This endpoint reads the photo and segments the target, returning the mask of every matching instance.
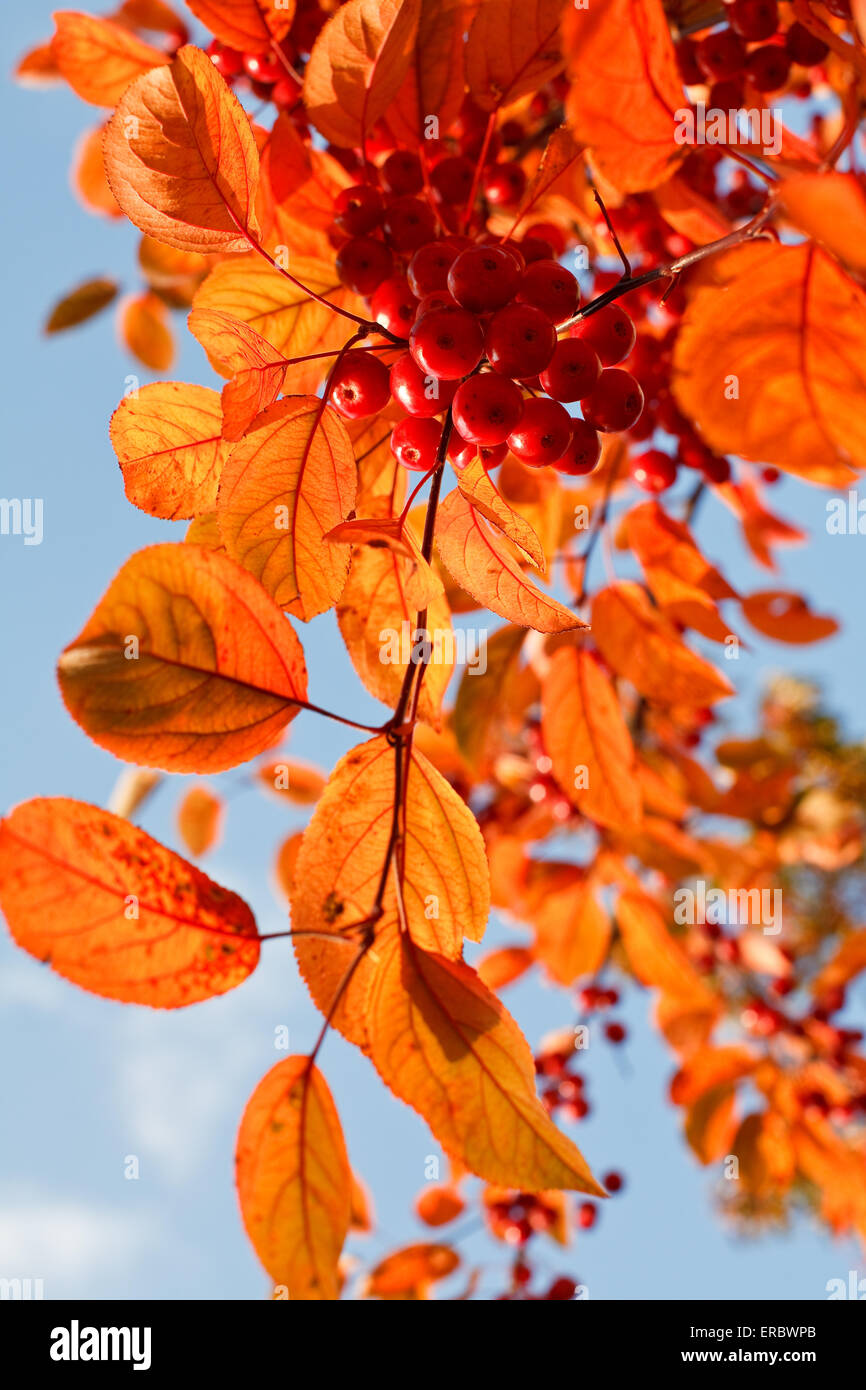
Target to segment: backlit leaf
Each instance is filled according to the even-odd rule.
[[[202,786],[189,788],[178,808],[178,829],[187,850],[196,857],[208,851],[218,840],[220,835],[223,806],[221,799]]]
[[[48,334],[53,334],[75,326],[88,320],[97,314],[114,300],[118,291],[117,283],[110,279],[102,277],[84,283],[63,297],[53,308],[46,322],[44,331]]]
[[[144,366],[154,371],[165,371],[170,368],[174,359],[174,343],[164,304],[155,294],[148,292],[141,295],[130,297],[120,309],[119,328],[122,340],[127,348]]]
[[[463,45],[464,7],[462,0],[421,0],[420,15],[407,72],[397,93],[387,110],[388,126],[396,140],[412,147],[426,138],[428,117],[435,114],[441,130],[447,130],[459,112],[463,94]]]
[[[317,37],[305,74],[304,100],[310,121],[325,138],[339,147],[361,147],[400,89],[410,64],[421,8],[421,0],[347,0]]]
[[[820,616],[812,613],[806,600],[797,594],[776,590],[768,590],[750,595],[742,600],[743,613],[753,628],[774,640],[795,644],[803,644],[821,640],[838,631],[838,624],[833,618]]]
[[[132,503],[152,515],[170,519],[188,518],[214,509],[219,480],[231,447],[221,435],[222,417],[220,398],[215,391],[193,384],[171,382],[146,384],[134,395],[125,397],[111,418],[111,440],[123,474],[126,495]]]
[[[659,989],[665,995],[684,1000],[701,1009],[712,1010],[716,1004],[715,997],[692,965],[679,942],[672,935],[660,909],[653,899],[643,894],[628,891],[619,898],[616,911],[617,922],[629,962],[640,983]]]
[[[51,43],[51,51],[58,70],[79,97],[92,104],[109,107],[115,107],[133,80],[169,63],[169,59],[165,53],[108,19],[72,11],[55,12],[56,32]]]
[[[718,671],[684,644],[676,630],[650,603],[643,589],[636,583],[629,581],[614,584],[600,591],[593,600],[592,629],[596,643],[607,661],[616,672],[630,681],[641,694],[660,703],[690,706],[705,706],[733,693],[733,688]]]
[[[563,63],[559,29],[564,0],[481,0],[470,27],[465,53],[466,80],[471,96],[482,109],[490,111],[514,102],[517,98],[541,88],[561,71]]]
[[[205,348],[211,361],[219,360],[221,373],[233,378],[222,390],[223,433],[225,438],[234,441],[240,438],[255,417],[275,401],[281,392],[286,374],[286,359],[252,328],[230,315],[217,310],[193,309],[188,320],[189,329]]]
[[[244,52],[260,53],[270,48],[272,39],[279,40],[285,37],[291,27],[295,12],[295,0],[188,0],[189,8],[214,36],[223,43]]]
[[[539,539],[527,521],[509,506],[490,477],[480,459],[476,456],[458,475],[458,488],[474,509],[491,522],[518,547],[542,575],[546,569],[546,562],[543,548]]]

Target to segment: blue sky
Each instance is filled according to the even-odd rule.
[[[277,1061],[273,1030],[287,1024],[293,1052],[309,1050],[318,1027],[286,941],[271,944],[254,978],[223,999],[173,1013],[139,1010],[96,999],[63,982],[9,943],[0,935],[0,1109],[0,1276],[43,1278],[47,1297],[257,1299],[269,1286],[243,1234],[233,1190],[232,1161],[237,1122],[256,1081]],[[3,497],[44,498],[44,540],[26,547],[21,537],[0,536],[0,597],[3,643],[1,808],[35,795],[66,795],[105,805],[121,765],[89,741],[63,711],[53,672],[57,654],[79,629],[125,557],[144,545],[181,536],[182,528],[148,518],[125,501],[107,425],[131,372],[150,380],[118,343],[109,317],[50,341],[40,335],[45,312],[62,291],[95,274],[113,274],[134,289],[135,231],[86,215],[68,190],[72,140],[99,116],[63,90],[26,91],[6,82],[0,90],[5,217],[3,361],[4,421]],[[675,1061],[648,1025],[649,995],[634,989],[621,1015],[631,1026],[626,1068],[612,1048],[597,1047],[587,1068],[594,1114],[573,1133],[597,1173],[617,1167],[627,1175],[627,1191],[606,1204],[599,1227],[563,1254],[547,1243],[534,1252],[541,1270],[579,1275],[593,1298],[821,1298],[827,1282],[863,1265],[859,1250],[801,1222],[788,1235],[737,1242],[722,1228],[709,1200],[714,1176],[692,1158],[679,1133],[679,1116],[663,1099]],[[825,681],[833,705],[862,737],[866,611],[861,603],[864,538],[826,535],[824,493],[787,480],[773,494],[781,513],[813,533],[809,547],[781,551],[781,585],[809,594],[816,610],[845,617],[843,633],[813,648],[789,649],[756,638],[733,672],[743,697],[724,706],[726,727],[748,727],[756,692],[770,671],[788,669]],[[439,1152],[420,1120],[386,1092],[364,1059],[334,1034],[320,1059],[339,1107],[353,1165],[373,1191],[378,1223],[373,1236],[349,1245],[365,1262],[425,1232],[410,1214],[428,1156]],[[272,887],[273,852],[303,817],[240,787],[237,772],[214,780],[229,795],[227,836],[202,867],[250,901],[263,933],[285,927],[285,912]],[[383,708],[362,692],[329,616],[302,630],[314,701],[376,723]],[[697,536],[734,584],[748,591],[776,584],[747,559],[727,510],[711,501],[701,509]],[[569,1021],[568,997],[532,982],[510,989],[506,1000],[532,1042]],[[348,730],[304,714],[291,726],[290,754],[329,768],[354,740]],[[2,39],[6,72],[23,49],[50,32],[51,4],[35,0],[5,13]],[[168,779],[141,818],[146,830],[179,849],[173,817],[182,779]],[[459,1244],[466,1263],[485,1268],[485,1291],[495,1290],[503,1249],[472,1233]],[[199,346],[184,332],[176,376],[215,385]],[[139,1158],[139,1180],[123,1178],[127,1155]],[[493,923],[489,940],[509,940],[507,928]]]

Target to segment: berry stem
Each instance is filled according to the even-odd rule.
[[[470,222],[475,203],[482,171],[490,143],[495,127],[496,113],[495,108],[489,116],[485,133],[473,176],[473,180],[465,209],[461,219],[461,229],[465,232]]]

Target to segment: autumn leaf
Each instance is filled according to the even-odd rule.
[[[83,205],[90,212],[115,219],[122,216],[122,212],[108,184],[105,174],[103,158],[104,127],[100,126],[84,132],[76,144],[71,176],[73,189]]]
[[[174,359],[174,343],[164,304],[155,294],[148,292],[129,298],[121,308],[119,323],[120,336],[125,346],[143,365],[154,371],[165,371],[170,368]]]
[[[493,633],[484,643],[485,670],[468,665],[463,674],[455,701],[453,713],[453,727],[458,748],[476,772],[487,768],[499,743],[500,723],[507,717],[511,680],[527,635],[522,627],[508,626]]]
[[[613,687],[592,654],[567,646],[554,653],[542,685],[542,725],[545,749],[553,764],[553,774],[565,794],[588,817],[605,826],[635,826],[641,819],[641,799],[632,741]]]
[[[295,0],[188,0],[189,9],[221,42],[242,52],[261,53],[270,48],[272,39],[278,41],[284,38],[291,27],[296,7]]]
[[[628,891],[620,896],[616,911],[617,922],[630,965],[639,981],[645,985],[660,989],[664,995],[688,1002],[692,1006],[706,1012],[716,1011],[717,999],[692,965],[679,942],[672,936],[660,908],[649,896]]]
[[[305,74],[304,97],[308,118],[321,134],[334,145],[352,148],[363,144],[400,89],[409,67],[421,10],[421,0],[348,0],[329,21],[315,42]]]
[[[584,870],[572,865],[549,863],[540,863],[533,866],[520,914],[536,929],[535,954],[553,981],[564,986],[572,985],[578,978],[599,972],[607,957],[612,937],[612,925],[608,915],[595,896],[595,884]]]
[[[188,327],[205,349],[211,361],[219,360],[221,373],[233,378],[222,390],[223,435],[227,440],[238,441],[255,417],[277,400],[283,387],[287,367],[286,359],[252,328],[230,315],[217,310],[194,309],[188,317]]]
[[[510,1015],[465,963],[426,952],[405,936],[395,936],[379,948],[379,963],[373,978],[367,1006],[371,1058],[386,1086],[422,1115],[445,1150],[481,1178],[531,1191],[553,1188],[577,1189],[598,1196],[604,1195],[579,1151],[554,1125],[536,1097],[534,1065],[531,1050]]]
[[[113,415],[110,427],[111,441],[122,472],[126,494],[132,503],[152,515],[170,519],[188,518],[215,508],[219,480],[230,451],[230,444],[222,438],[222,412],[219,394],[199,385],[171,382],[146,384],[133,395],[125,397]]]
[[[13,77],[19,84],[25,87],[39,88],[52,85],[62,79],[53,53],[52,42],[48,41],[37,45],[26,52],[15,66]]]
[[[455,1187],[443,1184],[430,1184],[419,1194],[415,1204],[415,1210],[420,1220],[426,1225],[435,1228],[448,1224],[462,1214],[466,1204]]]
[[[111,20],[72,11],[55,12],[56,32],[51,41],[51,53],[57,69],[76,94],[87,102],[100,106],[115,107],[134,80],[170,63],[167,55]]]
[[[349,1226],[352,1178],[340,1122],[331,1094],[320,1072],[306,1056],[290,1056],[274,1066],[258,1084],[246,1106],[237,1139],[236,1180],[243,1223],[262,1264],[276,1284],[287,1286],[289,1298],[296,1300],[336,1300],[339,1296],[338,1260]]]
[[[388,126],[396,140],[411,147],[419,144],[427,137],[429,116],[436,114],[441,131],[447,130],[459,112],[463,96],[463,47],[464,9],[463,0],[421,0],[418,24],[405,77],[387,109]]]
[[[446,498],[438,511],[436,541],[440,556],[456,582],[481,604],[513,623],[549,633],[588,627],[583,620],[537,588],[522,572],[505,547],[458,489]]]
[[[269,761],[256,769],[256,776],[263,787],[294,804],[301,805],[311,805],[317,801],[326,784],[326,779],[319,769],[311,765],[293,760]]]
[[[706,1092],[687,1109],[684,1128],[687,1141],[700,1162],[706,1165],[720,1160],[731,1152],[737,1130],[736,1091],[730,1086],[722,1085]]]
[[[422,1243],[409,1246],[392,1253],[374,1267],[364,1284],[364,1296],[383,1299],[414,1300],[426,1298],[428,1289],[431,1284],[449,1276],[460,1265],[460,1258],[456,1251],[442,1244]]]
[[[670,176],[683,150],[675,142],[677,114],[686,104],[666,14],[660,0],[608,0],[602,5],[578,6],[566,4],[563,9],[562,41],[571,83],[566,100],[566,118],[577,141],[587,146],[600,173],[622,193],[637,192],[656,187]]]
[[[536,92],[559,73],[563,65],[559,31],[563,0],[481,0],[473,18],[465,48],[466,81],[471,96],[482,109],[489,111],[508,105],[527,93]]]
[[[756,592],[742,600],[743,613],[750,625],[766,636],[791,644],[805,644],[824,639],[838,631],[838,624],[834,619],[817,615],[811,612],[806,600],[796,594],[778,590]]]
[[[178,828],[185,847],[196,858],[211,849],[220,837],[223,808],[223,802],[204,786],[191,787],[181,801],[177,814]]]
[[[245,903],[135,826],[100,808],[65,798],[38,798],[20,805],[0,822],[0,904],[16,943],[70,981],[102,997],[172,1009],[207,999],[240,985],[257,965],[259,953],[255,919]]]
[[[517,209],[510,233],[512,236],[515,229],[578,160],[582,154],[582,149],[567,126],[563,125],[556,128],[551,134],[535,171],[528,183]]]
[[[866,272],[866,194],[861,180],[855,174],[826,170],[821,172],[795,174],[781,181],[778,191],[779,205],[798,229],[819,242],[853,271],[862,277]]]
[[[477,968],[478,978],[489,990],[496,993],[523,976],[534,965],[534,956],[532,950],[526,947],[504,947],[489,952],[479,960]]]
[[[606,587],[595,596],[592,608],[593,636],[603,656],[616,673],[630,681],[643,696],[665,704],[703,707],[733,693],[733,688],[719,672],[684,644],[673,626],[652,606],[640,584],[628,581]]]
[[[118,291],[118,284],[113,280],[103,276],[83,283],[65,296],[55,304],[45,324],[44,333],[51,335],[83,323],[98,314],[114,300]]]
[[[345,425],[334,409],[314,397],[287,397],[263,411],[232,450],[221,475],[217,504],[218,525],[229,554],[253,574],[279,605],[305,621],[332,607],[344,588],[349,558],[345,548],[324,538],[327,532],[350,514],[356,499],[356,473],[353,450]]]
[[[823,250],[808,244],[794,247],[756,242],[707,261],[694,275],[688,289],[688,305],[674,350],[673,390],[681,410],[694,421],[713,450],[767,463],[820,484],[841,485],[854,479],[853,468],[866,466],[866,295]]]
[[[476,456],[458,475],[458,488],[473,508],[500,530],[518,548],[542,575],[546,569],[546,560],[540,540],[527,521],[509,506],[490,477],[480,459]]]
[[[96,743],[126,760],[171,771],[216,772],[262,753],[298,711],[297,701],[306,699],[306,672],[302,649],[292,627],[252,577],[223,555],[194,546],[165,544],[139,551],[124,565],[78,637],[62,653],[58,668],[61,691],[69,712]]]
[[[752,1074],[758,1063],[758,1055],[747,1047],[737,1043],[724,1046],[710,1046],[700,1049],[689,1057],[673,1078],[670,1085],[670,1096],[673,1103],[682,1106],[693,1106],[703,1095],[725,1084],[738,1081]]]
[[[259,157],[248,117],[206,54],[189,44],[179,50],[171,65],[142,75],[126,90],[106,130],[104,153],[107,178],[115,198],[130,220],[147,234],[182,251],[213,252],[248,252],[250,240],[259,230],[253,210]]]

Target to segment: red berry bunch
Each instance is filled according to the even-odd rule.
[[[289,32],[284,39],[260,50],[240,51],[214,38],[206,50],[217,70],[228,84],[241,90],[245,88],[262,101],[273,104],[278,112],[287,112],[300,131],[307,134],[308,128],[301,101],[304,69],[316,38],[329,17],[316,0],[298,0]]]
[[[780,12],[777,0],[731,0],[726,6],[726,25],[713,30],[699,39],[684,37],[677,46],[677,59],[681,77],[687,86],[709,84],[708,107],[726,110],[748,104],[750,90],[761,94],[779,92],[788,87],[792,66],[812,70],[824,61],[829,51],[825,43],[797,21],[785,31],[780,28]]]

